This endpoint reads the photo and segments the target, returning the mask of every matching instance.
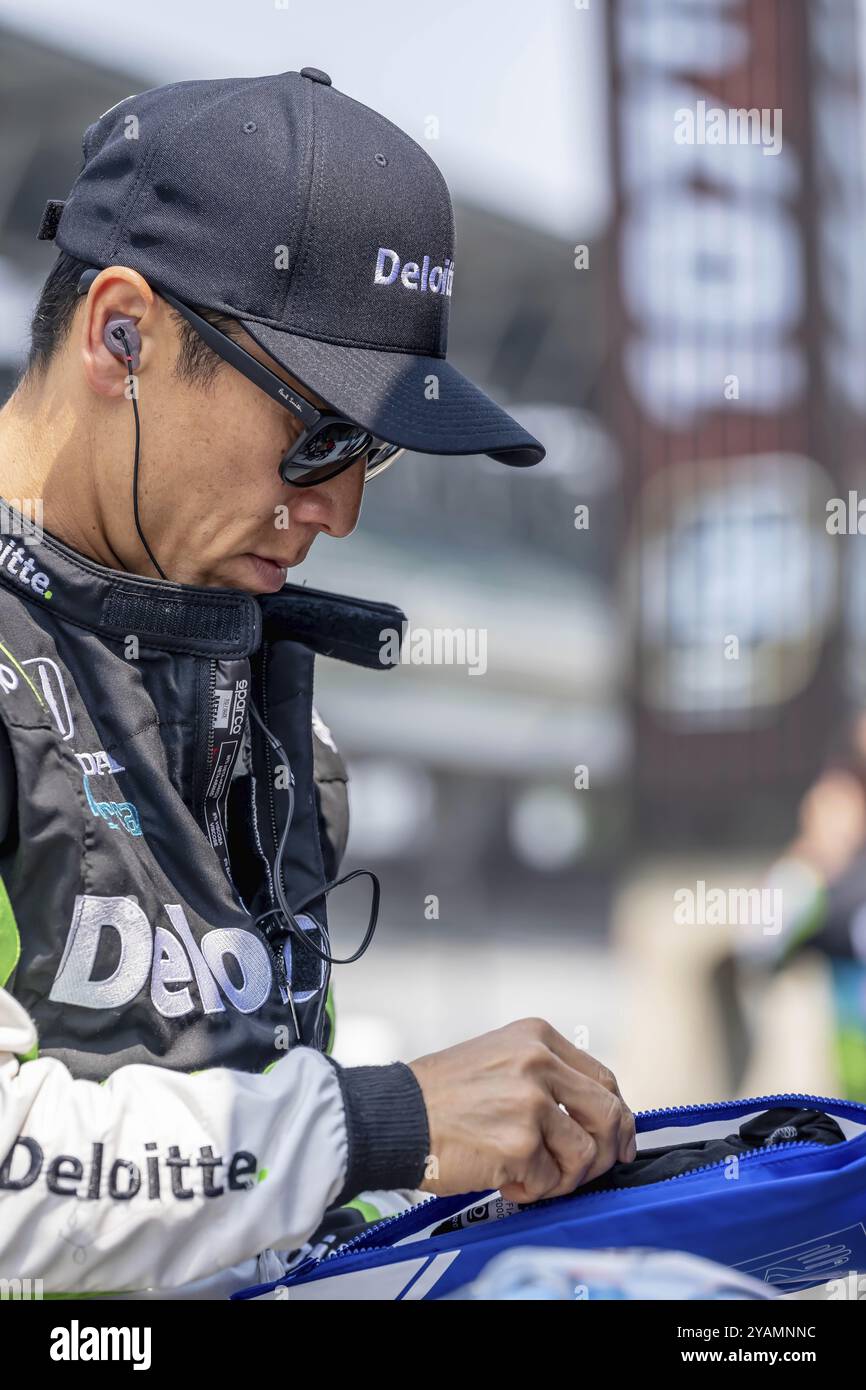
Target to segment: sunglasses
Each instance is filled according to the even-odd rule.
[[[290,413],[304,427],[280,460],[279,473],[284,482],[295,487],[314,486],[336,476],[366,455],[365,481],[386,470],[406,449],[378,438],[365,428],[336,412],[319,410],[238,344],[164,289],[153,284],[153,289],[183,317],[214,352]],[[77,292],[85,294],[100,271],[92,270],[82,275]]]

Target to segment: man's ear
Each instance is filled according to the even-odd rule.
[[[126,267],[108,267],[97,276],[88,291],[81,328],[81,351],[85,375],[89,386],[99,395],[116,396],[126,393],[128,375],[138,371],[142,364],[143,347],[141,323],[154,305],[154,296],[143,277]]]

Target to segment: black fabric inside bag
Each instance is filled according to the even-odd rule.
[[[741,1124],[738,1131],[725,1137],[663,1147],[640,1150],[632,1162],[615,1164],[608,1172],[576,1189],[578,1193],[638,1186],[661,1181],[753,1150],[790,1142],[816,1142],[830,1145],[844,1141],[845,1136],[835,1119],[817,1110],[777,1107],[755,1116]]]

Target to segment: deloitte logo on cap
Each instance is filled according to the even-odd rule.
[[[0,567],[5,568],[6,572],[44,598],[50,600],[53,594],[49,586],[51,582],[48,574],[35,569],[36,561],[28,555],[20,545],[16,546],[15,541],[8,541],[0,554]]]
[[[395,250],[379,246],[373,282],[378,285],[390,285],[396,282],[399,275],[400,283],[407,289],[451,296],[454,270],[451,258],[445,258],[444,265],[431,265],[431,257],[425,254],[421,263],[406,260],[401,266],[401,259]]]

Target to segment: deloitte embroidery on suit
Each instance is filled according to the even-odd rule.
[[[76,1154],[60,1153],[48,1161],[42,1146],[32,1137],[19,1135],[0,1164],[0,1191],[20,1191],[32,1186],[41,1178],[52,1195],[96,1202],[106,1196],[115,1201],[129,1201],[139,1196],[143,1199],[158,1201],[169,1194],[177,1200],[188,1200],[199,1196],[209,1198],[223,1196],[228,1191],[249,1191],[256,1181],[258,1162],[254,1154],[240,1149],[226,1158],[215,1156],[211,1146],[201,1146],[197,1157],[183,1157],[179,1145],[168,1145],[161,1156],[156,1142],[144,1142],[138,1159],[116,1158],[106,1169],[104,1143],[92,1143],[87,1163]],[[216,1169],[225,1169],[224,1180],[216,1181]],[[190,1179],[185,1183],[183,1172],[190,1169]]]

